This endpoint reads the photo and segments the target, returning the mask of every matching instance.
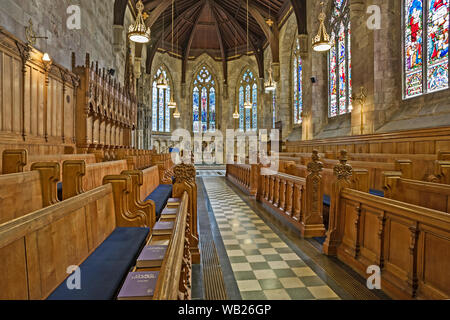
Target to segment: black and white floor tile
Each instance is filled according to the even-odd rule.
[[[238,195],[226,184],[225,179],[217,176],[204,174],[203,180],[227,253],[241,295],[244,300],[276,300],[339,299],[338,295],[310,268],[303,261]]]

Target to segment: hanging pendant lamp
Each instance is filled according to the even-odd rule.
[[[326,16],[323,2],[321,2],[322,10],[322,11],[319,15],[318,19],[320,23],[318,32],[316,36],[312,39],[312,46],[314,51],[319,52],[325,52],[331,50],[330,37],[326,30],[325,23]]]
[[[248,51],[249,41],[249,13],[248,0],[247,1],[247,16],[246,20],[247,24],[247,56],[249,51],[249,49]],[[252,109],[253,106],[250,100],[249,99],[249,95],[246,95],[246,100],[244,103],[244,108],[247,109]]]
[[[143,14],[144,6],[141,0],[139,0],[136,5],[138,12],[135,23],[129,26],[128,38],[132,41],[138,43],[147,43],[150,41],[151,31],[146,25],[144,20],[145,20],[146,13]]]

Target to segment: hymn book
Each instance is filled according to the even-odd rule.
[[[172,221],[158,221],[154,226],[153,231],[153,235],[171,235],[174,226],[174,222]]]
[[[180,206],[181,202],[181,199],[179,198],[172,198],[168,199],[167,205],[170,206]]]
[[[162,218],[167,219],[175,219],[177,217],[178,209],[176,208],[166,208],[162,211],[161,216]]]
[[[127,277],[120,291],[118,296],[118,300],[152,300],[155,290],[159,273],[160,272],[130,272]]]
[[[150,245],[145,247],[144,248],[137,260],[136,268],[152,268],[161,267],[163,261],[167,250],[167,246],[154,246]]]

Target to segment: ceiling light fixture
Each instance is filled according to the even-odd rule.
[[[246,19],[247,27],[247,48],[247,57],[249,53],[249,9],[248,0],[247,1],[247,15]],[[252,109],[253,106],[250,100],[249,101],[250,95],[246,95],[246,100],[244,103],[244,108],[247,109]]]
[[[273,79],[273,74],[272,76],[273,71],[270,67],[268,71],[269,77],[267,82],[265,82],[265,91],[268,92],[274,92],[276,90],[277,86]]]
[[[322,11],[319,15],[318,19],[320,23],[318,32],[316,36],[312,39],[312,46],[314,51],[319,52],[325,52],[331,50],[330,37],[326,30],[325,23],[326,16],[324,6],[324,2],[321,2],[322,10]]]
[[[150,28],[146,27],[145,21],[148,16],[147,13],[143,12],[144,6],[141,0],[139,0],[136,5],[136,9],[139,10],[134,24],[130,25],[128,34],[128,38],[132,41],[138,43],[148,43],[150,40],[151,32]]]
[[[265,91],[268,92],[273,92],[276,90],[277,86],[274,80],[273,79],[273,71],[271,67],[269,67],[268,74],[269,77],[267,82],[265,82]],[[269,28],[271,28],[273,24],[273,22],[271,19],[271,8],[269,5],[269,18],[267,21],[268,26],[269,24]],[[271,36],[271,32],[269,32],[269,43],[270,45]]]
[[[174,52],[174,0],[172,0],[172,55]],[[168,104],[168,108],[171,109],[175,109],[177,108],[177,104],[174,100],[174,90],[171,90],[171,99],[169,103]],[[178,111],[177,109],[176,111]]]

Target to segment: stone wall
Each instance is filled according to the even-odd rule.
[[[117,78],[123,83],[126,51],[124,44],[118,50],[113,48],[113,24],[114,0],[98,0],[94,1],[84,0],[2,0],[0,8],[0,26],[21,39],[25,41],[25,26],[28,26],[30,18],[33,22],[34,28],[37,35],[47,36],[49,40],[39,39],[35,45],[38,50],[49,53],[53,60],[71,70],[71,52],[76,52],[77,64],[84,64],[86,52],[90,53],[92,61],[99,61],[100,67],[115,69]],[[67,25],[67,20],[70,16],[67,12],[68,7],[72,5],[78,5],[81,13],[81,30],[68,30]],[[134,18],[128,8],[125,17],[125,31]],[[122,30],[123,44],[126,39],[126,33]]]

